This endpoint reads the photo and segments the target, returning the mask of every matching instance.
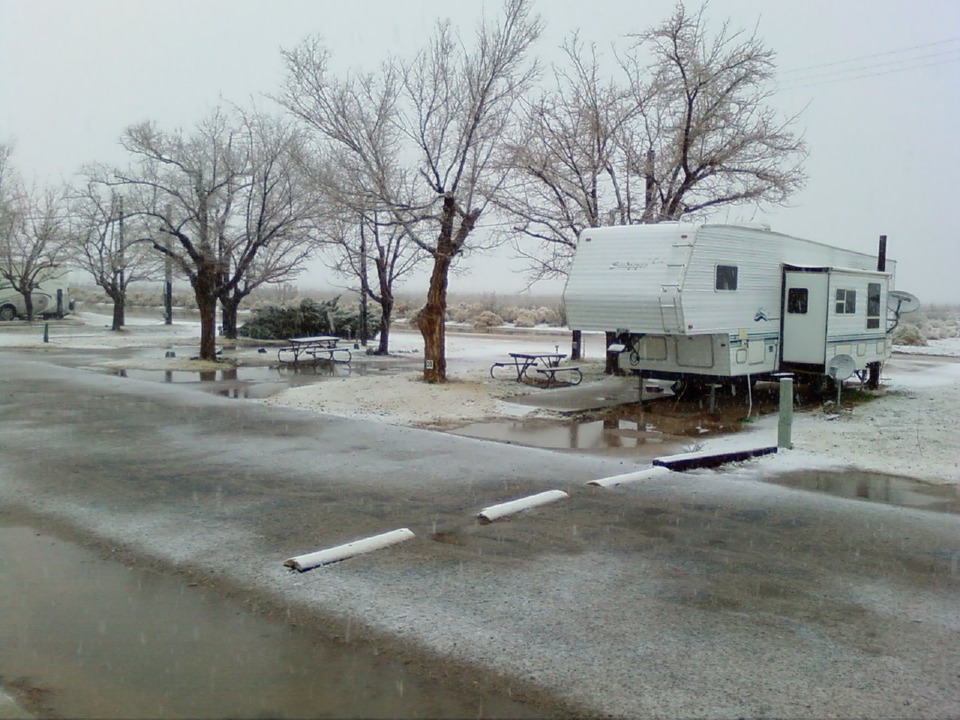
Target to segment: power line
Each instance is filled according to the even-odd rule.
[[[911,69],[917,62],[931,60],[936,64],[960,60],[960,48],[945,52],[935,53],[877,63],[873,63],[826,71],[809,75],[804,77],[797,77],[785,79],[787,84],[799,83],[866,71],[882,68],[889,68],[893,71],[900,69]]]
[[[850,80],[860,80],[864,78],[877,77],[883,75],[889,75],[910,70],[915,70],[960,62],[960,54],[956,57],[925,63],[918,65],[908,65],[869,73],[869,68],[859,69],[853,73],[819,80],[815,82],[798,82],[778,86],[776,90],[796,90]]]
[[[865,62],[866,60],[878,58],[952,42],[960,42],[959,38],[897,50],[812,66],[787,72],[797,73],[814,69],[832,67],[836,69],[823,72],[784,78],[783,83],[776,88],[781,91],[813,87],[838,82],[863,79],[960,62],[960,48],[878,62]],[[847,65],[850,67],[837,67],[841,65]]]
[[[835,61],[781,71],[780,75],[787,75],[795,73],[802,73],[812,70],[839,65],[859,62],[865,60],[908,52],[915,50],[928,48],[953,43],[960,43],[960,38],[951,38],[938,41],[886,51],[848,59]]]

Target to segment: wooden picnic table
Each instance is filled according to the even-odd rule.
[[[348,348],[338,346],[340,338],[336,336],[311,336],[287,339],[289,346],[278,349],[278,360],[283,363],[315,362],[319,360],[348,363],[352,360],[352,356]]]
[[[557,368],[561,360],[566,357],[566,354],[541,352],[525,353],[512,353],[507,353],[512,360],[508,362],[495,362],[490,369],[490,376],[496,379],[494,372],[499,367],[511,367],[516,373],[516,379],[519,383],[525,378],[527,371],[541,363],[547,368]]]

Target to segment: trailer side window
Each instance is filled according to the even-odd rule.
[[[737,266],[721,265],[716,265],[716,277],[715,290],[737,290],[738,269]]]
[[[854,314],[856,311],[856,291],[847,289],[836,289],[836,314]]]
[[[808,305],[808,288],[789,288],[788,292],[787,309],[788,313],[795,314],[806,314]]]
[[[876,329],[880,327],[881,293],[881,285],[878,283],[868,283],[867,314],[867,329]]]

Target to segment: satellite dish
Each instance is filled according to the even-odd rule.
[[[888,292],[887,307],[899,317],[899,315],[916,311],[920,306],[920,300],[915,296],[909,292],[897,290],[892,290]]]
[[[856,365],[854,360],[851,356],[844,354],[838,354],[829,360],[826,367],[826,374],[836,381],[841,382],[853,375],[856,369]]]

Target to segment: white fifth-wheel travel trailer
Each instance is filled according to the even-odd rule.
[[[827,374],[832,358],[849,355],[858,374],[890,357],[892,320],[888,316],[888,303],[898,296],[893,292],[895,263],[877,257],[748,226],[706,224],[664,223],[586,229],[581,235],[563,296],[570,329],[613,333],[616,339],[607,350],[618,353],[620,369],[643,373],[647,377],[687,380],[755,379],[781,370]]]

